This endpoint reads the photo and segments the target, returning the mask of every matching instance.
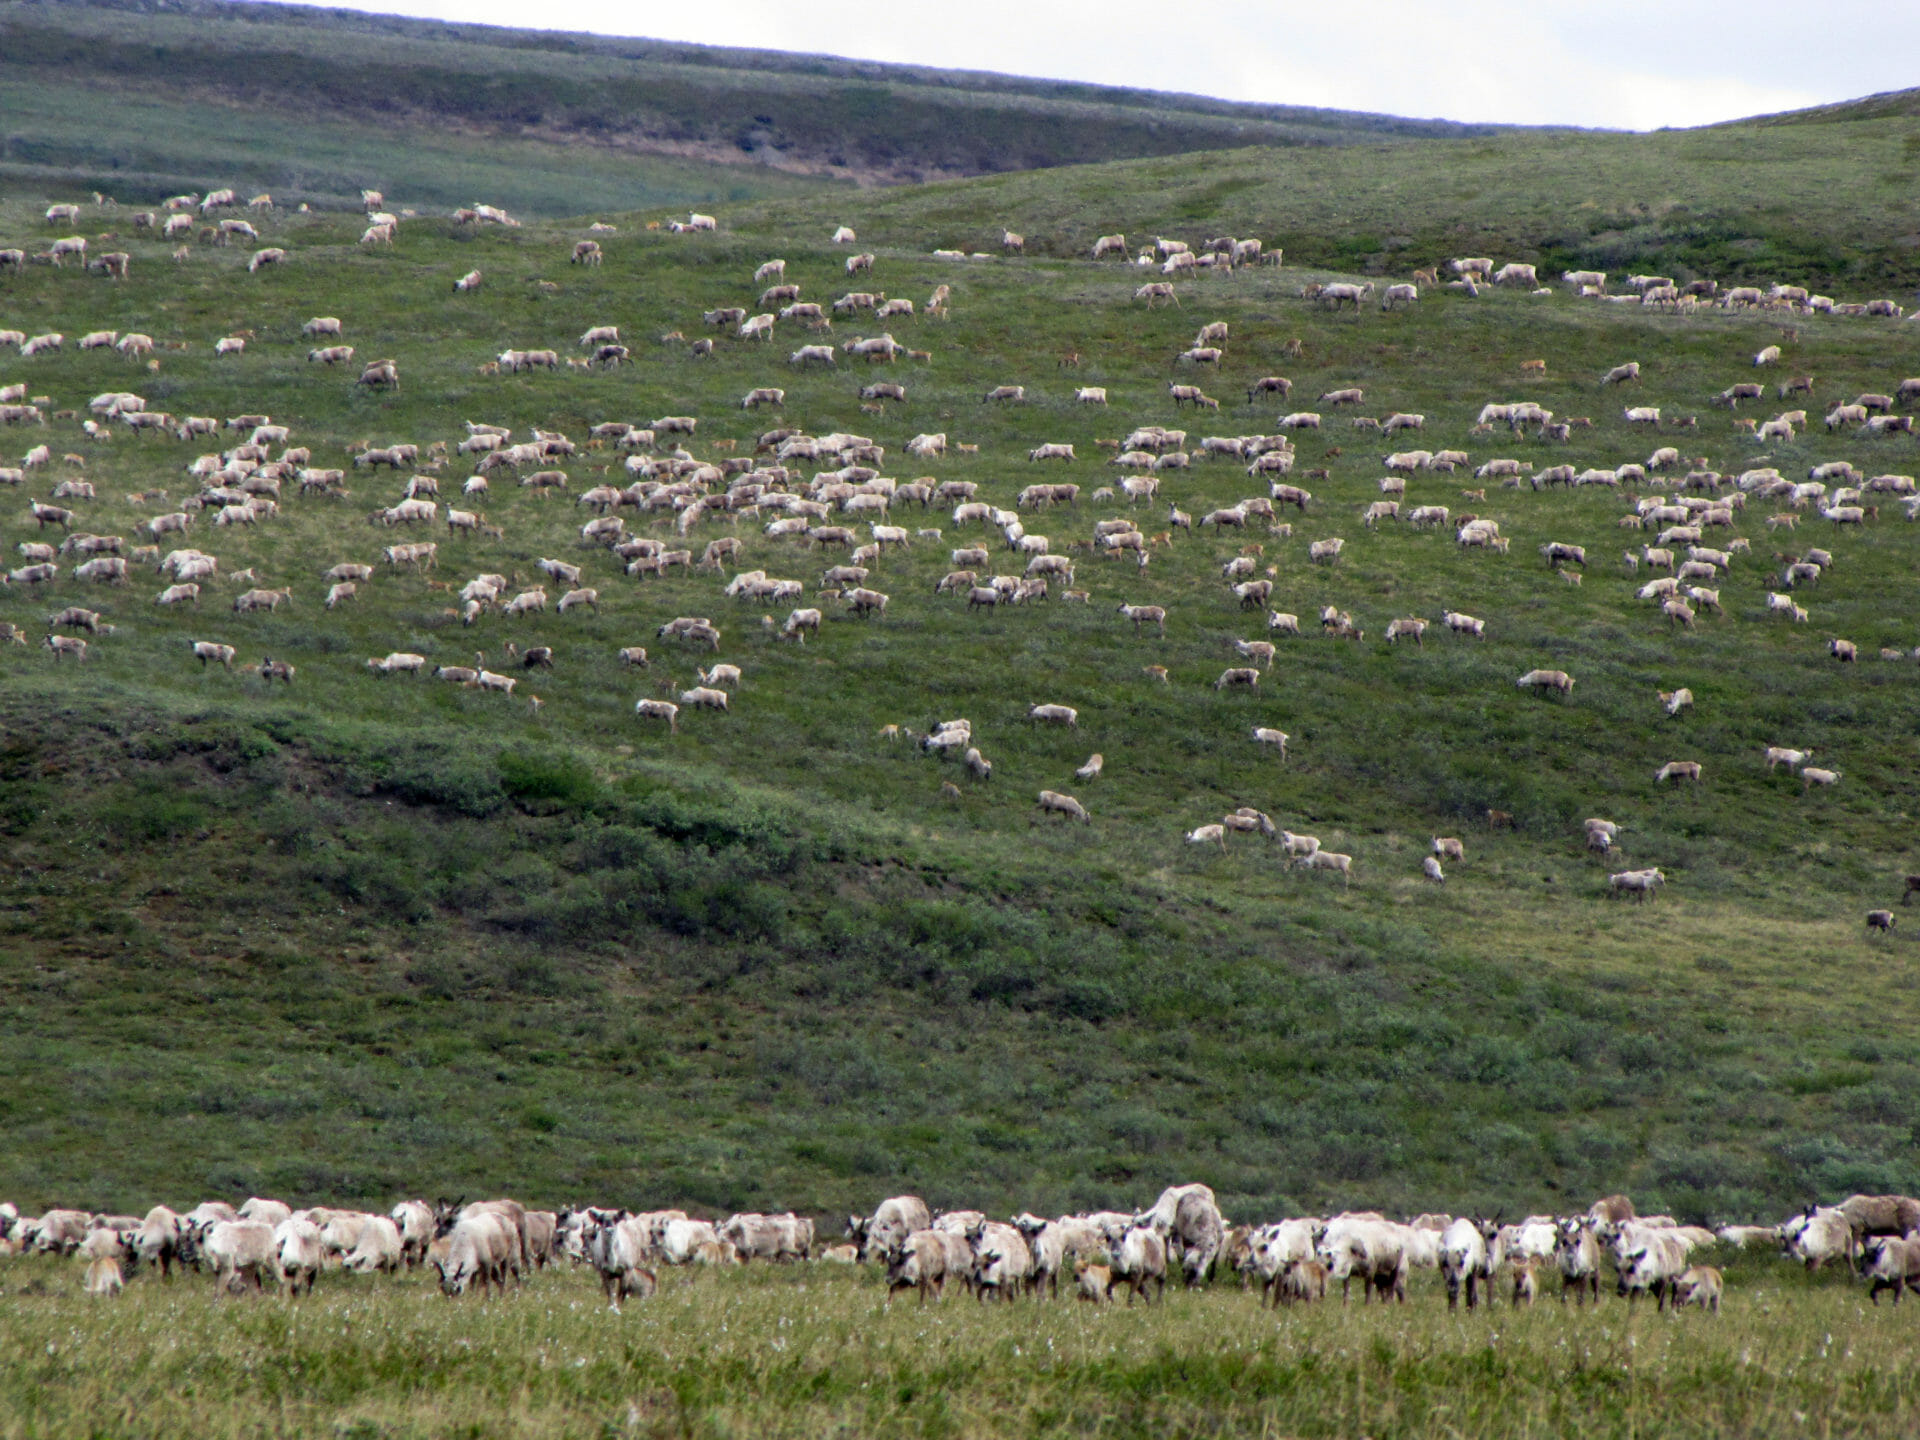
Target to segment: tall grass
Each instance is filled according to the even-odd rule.
[[[0,1326],[0,1435],[12,1438],[90,1433],[379,1436],[764,1435],[1385,1435],[1801,1436],[1811,1428],[1867,1437],[1911,1433],[1918,1396],[1907,1317],[1839,1280],[1812,1284],[1765,1261],[1734,1265],[1724,1314],[1661,1315],[1611,1298],[1586,1310],[1543,1300],[1531,1309],[1446,1313],[1438,1286],[1423,1278],[1404,1308],[1326,1303],[1274,1313],[1230,1286],[1168,1294],[1161,1306],[1094,1308],[1068,1300],[981,1305],[956,1292],[939,1305],[885,1304],[880,1276],[812,1267],[722,1275],[668,1274],[657,1297],[610,1314],[590,1278],[550,1272],[503,1301],[443,1300],[428,1281],[326,1276],[310,1299],[215,1300],[205,1280],[140,1279],[116,1302],[81,1296],[73,1262],[10,1262],[0,1273],[10,1291]]]

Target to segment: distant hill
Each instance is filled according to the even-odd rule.
[[[869,243],[991,249],[1007,224],[1026,234],[1028,253],[1081,257],[1100,233],[1123,232],[1138,243],[1168,236],[1235,234],[1283,247],[1289,263],[1335,271],[1402,275],[1454,256],[1483,255],[1537,264],[1544,275],[1571,268],[1809,284],[1838,298],[1866,298],[1920,282],[1920,129],[1889,106],[1920,100],[1920,91],[1825,109],[1703,128],[1646,133],[1518,130],[1467,138],[1388,137],[1339,147],[1249,148],[1204,157],[1148,157],[1043,174],[1031,172],[861,193],[836,210]],[[777,233],[802,220],[810,202],[777,199],[735,220]]]
[[[1186,95],[800,55],[448,24],[339,11],[192,0],[8,0],[0,5],[0,174],[163,189],[202,180],[256,183],[327,199],[370,183],[436,203],[472,201],[484,168],[495,199],[562,213],[616,203],[631,207],[791,189],[783,174],[883,184],[1238,147],[1344,145],[1393,138],[1467,138],[1497,133],[1489,127],[1277,105],[1245,105]],[[500,164],[474,152],[477,142],[566,147],[543,158]],[[549,169],[575,175],[573,186],[540,183]]]
[[[0,0],[0,191],[51,200],[101,191],[130,202],[229,184],[328,209],[356,204],[362,185],[382,189],[394,206],[433,210],[486,200],[530,217],[703,209],[777,231],[838,190],[832,209],[882,245],[934,233],[970,248],[996,244],[1002,222],[1025,229],[1037,253],[1074,253],[1104,230],[1150,235],[1202,224],[1261,237],[1306,265],[1374,273],[1409,270],[1454,253],[1486,253],[1543,264],[1806,281],[1835,291],[1920,281],[1920,223],[1909,197],[1920,172],[1919,89],[1697,129],[1636,133],[1458,124],[810,55],[454,24],[311,8],[201,0]],[[1855,178],[1834,183],[1841,150]]]
[[[1755,118],[1754,124],[1787,125],[1875,119],[1920,115],[1920,87],[1884,92],[1856,99]]]

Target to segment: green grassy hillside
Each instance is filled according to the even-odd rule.
[[[862,196],[845,209],[877,239],[910,245],[926,234],[942,245],[978,246],[1004,223],[1032,231],[1051,254],[1085,256],[1099,234],[1120,230],[1140,239],[1232,228],[1283,245],[1295,263],[1375,274],[1402,273],[1454,255],[1495,255],[1539,264],[1542,275],[1573,267],[1714,277],[1726,282],[1787,279],[1819,287],[1907,287],[1920,280],[1920,215],[1912,195],[1920,164],[1920,128],[1890,106],[1813,123],[1806,117],[1634,135],[1515,130],[1472,139],[1407,141],[1344,149],[1247,149],[1205,159],[1149,158],[1077,172],[1069,183],[1047,174],[1010,174],[958,185],[932,185]],[[775,207],[768,214],[775,232],[807,210]],[[1833,178],[1841,154],[1855,178],[1844,186]]]
[[[546,218],[615,210],[737,207],[765,200],[769,235],[811,216],[823,190],[884,244],[995,244],[1002,223],[1032,230],[1039,251],[1077,256],[1104,231],[1184,233],[1226,219],[1285,246],[1298,263],[1379,274],[1491,250],[1544,265],[1795,280],[1821,287],[1905,287],[1920,281],[1920,222],[1911,199],[1920,158],[1914,90],[1703,129],[1637,134],[1457,124],[813,56],[441,23],[292,6],[133,0],[0,1],[0,184],[71,199],[96,189],[143,205],[182,190],[234,185],[337,210],[372,185],[396,205],[438,211],[483,200]],[[986,175],[963,189],[901,183]]]
[[[95,188],[137,205],[180,192],[240,184],[251,194],[265,189],[291,208],[304,201],[334,209],[356,206],[361,186],[388,187],[394,206],[442,209],[483,201],[534,214],[567,214],[593,210],[713,208],[769,197],[842,189],[834,184],[755,166],[725,165],[574,143],[555,135],[486,135],[458,126],[399,123],[365,114],[293,114],[280,107],[214,106],[166,89],[81,84],[50,86],[37,73],[0,64],[0,112],[8,115],[0,179],[10,190],[84,197]]]
[[[1771,535],[1756,501],[1718,615],[1673,635],[1619,564],[1627,496],[1598,488],[1537,494],[1422,474],[1407,498],[1498,517],[1513,553],[1463,553],[1442,533],[1360,525],[1389,446],[1334,411],[1298,452],[1314,501],[1289,536],[1198,531],[1157,549],[1146,572],[1082,551],[1117,476],[1095,444],[1148,420],[1232,435],[1269,429],[1275,407],[1244,403],[1254,376],[1289,373],[1301,408],[1333,386],[1364,385],[1367,413],[1424,412],[1423,446],[1587,465],[1646,459],[1657,439],[1620,418],[1624,402],[1701,418],[1674,442],[1736,473],[1762,452],[1707,401],[1776,341],[1823,406],[1916,369],[1902,323],[1713,313],[1663,317],[1567,297],[1431,292],[1406,313],[1329,313],[1297,297],[1305,274],[1265,268],[1181,287],[1180,309],[1134,305],[1135,270],[1062,259],[947,263],[926,252],[1003,218],[1048,250],[1077,248],[1073,234],[993,183],[926,193],[951,219],[891,199],[724,216],[721,235],[673,238],[623,219],[599,270],[566,264],[576,227],[467,232],[408,222],[392,252],[363,252],[346,218],[277,216],[262,223],[289,263],[249,276],[244,253],[136,241],[124,285],[36,265],[0,281],[0,328],[66,331],[65,351],[0,367],[60,410],[124,385],[176,414],[271,413],[330,466],[356,442],[459,440],[467,420],[563,429],[695,413],[701,457],[745,455],[772,417],[739,409],[750,385],[786,387],[785,423],[873,435],[895,476],[969,480],[1003,506],[1034,478],[1081,482],[1080,504],[1026,520],[1075,560],[1091,599],[976,614],[932,590],[966,531],[936,511],[902,521],[945,531],[879,563],[885,618],[830,617],[814,644],[780,645],[707,574],[638,581],[579,540],[577,496],[617,454],[583,451],[568,496],[542,500],[497,477],[481,505],[505,539],[439,539],[437,573],[382,573],[330,613],[320,573],[406,536],[367,523],[401,481],[354,469],[348,498],[284,496],[279,516],[240,533],[196,521],[192,542],[294,596],[277,614],[235,616],[224,579],[192,610],[156,609],[150,568],[123,591],[73,582],[0,592],[0,613],[35,643],[2,648],[0,1195],[114,1207],[212,1192],[371,1200],[438,1189],[833,1211],[909,1185],[935,1201],[1060,1208],[1148,1198],[1170,1177],[1206,1179],[1235,1217],[1333,1205],[1534,1207],[1616,1188],[1689,1217],[1761,1214],[1852,1189],[1912,1189],[1915,1058],[1909,936],[1869,945],[1859,922],[1912,868],[1914,663],[1872,659],[1882,644],[1911,650],[1912,531],[1884,496],[1876,526]],[[841,293],[845,252],[822,243],[841,217],[883,238],[872,286],[918,299],[950,282],[953,318],[893,322],[929,361],[799,373],[785,362],[801,331],[690,358],[703,307],[754,302],[753,267],[777,253],[810,300]],[[63,419],[0,433],[8,459],[45,440],[55,463],[12,494],[0,540],[33,540],[27,508],[85,450],[81,528],[126,535],[195,488],[181,468],[203,447],[124,435],[99,445]],[[1366,640],[1289,639],[1255,694],[1214,691],[1234,637],[1265,638],[1219,573],[1249,543],[1309,632],[1323,603],[1352,610]],[[584,565],[600,612],[459,624],[450,587],[485,569],[531,582],[542,555]],[[713,615],[745,677],[728,715],[684,713],[677,737],[634,719],[634,699],[684,689],[704,660],[654,633],[675,615]],[[1288,870],[1268,840],[1193,847],[1181,835],[1246,804],[1357,858],[1353,885]],[[557,651],[510,699],[365,669],[390,649],[502,666],[508,639]],[[477,367],[507,345],[568,350],[595,323],[618,323],[637,363],[611,372],[484,376]],[[1167,401],[1169,362],[1203,320],[1230,322],[1218,417],[1190,421]],[[402,391],[377,395],[304,358],[303,320],[338,314],[361,356],[397,359]],[[1589,814],[1623,823],[1625,864],[1663,866],[1670,886],[1644,907],[1614,901],[1578,830]],[[1596,423],[1565,449],[1469,429],[1482,402],[1526,397]],[[1845,457],[1869,473],[1913,468],[1913,441],[1823,434],[1765,451],[1785,473]],[[1837,552],[1803,627],[1766,616],[1777,551],[1815,543]],[[996,770],[985,784],[878,732],[963,715]],[[1195,515],[1263,490],[1231,463],[1198,461],[1136,518],[1158,531],[1168,495]],[[1450,607],[1486,618],[1489,638],[1386,647],[1385,622]],[[37,647],[51,613],[84,602],[115,625],[78,665]],[[746,564],[817,587],[825,557],[741,522]],[[1845,778],[1815,795],[1760,763],[1766,744],[1810,747]],[[104,327],[156,336],[157,371],[75,342]],[[1181,233],[1254,232],[1261,218],[1226,191]],[[1464,835],[1469,858],[1437,889],[1418,870],[1430,836]],[[1588,546],[1586,583],[1570,588],[1534,552],[1550,538]],[[0,243],[44,244],[39,196],[0,212]],[[1079,794],[1093,824],[1046,823],[1032,803],[1043,786]],[[1124,600],[1167,605],[1168,636],[1138,635],[1113,610]],[[1515,689],[1535,665],[1576,674],[1567,704]],[[906,383],[905,406],[863,414],[857,389],[880,374]],[[905,439],[937,429],[979,451],[909,462]],[[1119,182],[1093,170],[1076,213],[1103,216]],[[1654,787],[1668,759],[1702,760],[1700,788]],[[249,668],[267,653],[299,667],[293,685],[268,689]],[[189,640],[237,645],[235,672],[195,664]],[[1040,700],[1079,707],[1077,732],[1025,720]],[[1628,358],[1645,367],[1639,386],[1603,391],[1598,376]],[[1073,465],[1030,464],[1040,441],[1074,442]],[[1684,683],[1698,703],[1670,721],[1655,693]],[[1346,538],[1337,567],[1307,563],[1310,539]],[[1291,732],[1288,760],[1250,740],[1255,724]],[[1025,405],[983,405],[998,383],[1025,383]],[[244,327],[246,354],[214,359],[212,340]],[[1823,648],[1837,634],[1868,657],[1841,668]],[[1107,411],[1072,404],[1077,385],[1107,386]],[[623,670],[618,647],[649,645],[653,669]],[[672,536],[666,520],[623,510],[632,531]],[[455,297],[451,279],[478,265],[486,287]]]
[[[147,201],[183,188],[240,184],[318,203],[354,199],[363,184],[435,209],[486,200],[537,213],[569,216],[590,208],[728,203],[836,180],[883,183],[1258,144],[1313,147],[1392,137],[1493,134],[1492,128],[1287,106],[1239,105],[1200,97],[809,56],[429,22],[306,7],[129,0],[0,3],[0,179],[38,188],[62,183]]]

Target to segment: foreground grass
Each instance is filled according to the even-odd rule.
[[[657,1297],[609,1314],[590,1276],[548,1272],[505,1301],[443,1300],[429,1281],[328,1277],[310,1299],[217,1301],[202,1278],[165,1285],[144,1276],[113,1303],[80,1295],[74,1262],[34,1259],[0,1269],[0,1434],[9,1440],[93,1433],[243,1437],[266,1435],[543,1437],[568,1435],[815,1436],[1273,1435],[1410,1437],[1657,1434],[1688,1437],[1911,1434],[1920,1400],[1910,1318],[1835,1276],[1812,1281],[1769,1260],[1735,1262],[1724,1314],[1669,1317],[1610,1298],[1588,1310],[1544,1300],[1530,1310],[1447,1314],[1437,1281],[1421,1276],[1406,1307],[1324,1304],[1273,1313],[1232,1287],[1168,1294],[1162,1306],[1100,1309],[1065,1300],[982,1306],[957,1294],[936,1306],[884,1301],[879,1276],[809,1267],[724,1275],[667,1274]]]

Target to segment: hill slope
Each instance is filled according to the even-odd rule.
[[[331,209],[355,204],[362,185],[382,189],[392,205],[435,211],[486,200],[529,215],[729,208],[765,201],[774,232],[812,213],[810,196],[902,181],[992,175],[966,190],[913,186],[836,205],[879,239],[992,245],[1015,216],[1055,253],[1080,253],[1098,232],[1172,233],[1219,215],[1286,247],[1299,262],[1380,274],[1454,254],[1494,252],[1564,266],[1882,286],[1920,281],[1920,217],[1910,196],[1920,163],[1910,91],[1710,128],[1643,135],[1464,125],[799,55],[447,24],[297,7],[134,0],[0,0],[0,182],[68,199],[96,188],[133,203],[229,184]],[[1849,179],[1836,184],[1834,155],[1845,153]]]
[[[1535,262],[1550,278],[1566,267],[1715,277],[1724,282],[1796,281],[1822,288],[1909,286],[1920,280],[1920,210],[1911,196],[1920,173],[1920,140],[1908,119],[1846,115],[1826,124],[1761,122],[1639,135],[1514,131],[1467,140],[1411,140],[1334,149],[1249,149],[1191,159],[1144,159],[1084,169],[1071,176],[1016,174],[852,196],[837,211],[876,241],[981,248],[997,244],[1001,224],[1026,227],[1037,250],[1084,257],[1099,234],[1121,230],[1140,242],[1217,226],[1261,237],[1304,266],[1397,275],[1462,254]],[[766,210],[767,233],[778,233],[810,211],[776,203]],[[1852,180],[1835,181],[1841,153]]]
[[[1387,136],[1477,135],[1492,128],[1284,106],[1238,105],[1199,97],[762,52],[425,22],[339,11],[194,0],[158,5],[136,0],[9,0],[0,6],[0,87],[8,114],[0,175],[100,186],[128,198],[152,198],[181,188],[238,182],[317,202],[353,198],[364,184],[438,208],[486,199],[539,213],[721,201],[794,188],[784,175],[889,182],[1247,145],[1334,145]],[[518,148],[486,156],[478,139]],[[717,167],[702,183],[690,162]]]
[[[1920,88],[1877,93],[1852,100],[1756,118],[1753,123],[1777,125],[1819,124],[1920,114]]]
[[[0,377],[65,408],[126,384],[177,414],[271,413],[349,479],[350,497],[283,495],[277,518],[227,530],[198,519],[193,542],[294,597],[278,612],[235,615],[227,581],[207,585],[198,610],[156,607],[148,568],[124,591],[61,579],[0,594],[0,614],[38,641],[55,609],[86,603],[115,625],[77,666],[36,647],[0,647],[3,1021],[1,1193],[109,1206],[217,1190],[360,1199],[484,1186],[540,1197],[843,1208],[907,1185],[938,1201],[1064,1207],[1146,1197],[1172,1176],[1208,1179],[1236,1215],[1349,1204],[1521,1208],[1605,1188],[1699,1217],[1755,1213],[1844,1189],[1911,1189],[1916,1054],[1906,939],[1867,948],[1858,917],[1912,867],[1912,663],[1833,664],[1825,636],[1910,649],[1911,530],[1889,521],[1831,539],[1840,564],[1810,595],[1811,627],[1768,618],[1774,539],[1756,499],[1717,613],[1674,635],[1618,564],[1624,498],[1610,490],[1458,492],[1481,482],[1421,474],[1408,498],[1499,517],[1514,553],[1463,553],[1441,534],[1361,525],[1387,446],[1330,413],[1296,474],[1316,497],[1289,537],[1200,528],[1137,569],[1083,551],[1097,517],[1163,528],[1167,496],[1197,516],[1263,490],[1232,464],[1197,462],[1143,509],[1092,496],[1117,476],[1095,443],[1145,419],[1237,434],[1274,424],[1245,386],[1284,367],[1303,407],[1334,386],[1364,385],[1369,410],[1425,413],[1422,445],[1613,466],[1658,442],[1619,417],[1622,399],[1702,416],[1678,441],[1736,472],[1758,452],[1708,400],[1776,340],[1825,401],[1893,386],[1909,367],[1903,326],[1812,317],[1791,341],[1764,315],[1653,316],[1557,296],[1429,294],[1408,313],[1330,313],[1297,299],[1302,274],[1263,268],[1182,288],[1182,309],[1135,306],[1133,270],[1055,259],[957,264],[926,255],[951,229],[877,196],[877,288],[917,296],[952,283],[954,318],[892,321],[932,358],[883,370],[907,385],[904,409],[863,414],[859,373],[787,365],[803,334],[688,356],[703,307],[754,301],[753,267],[777,252],[810,299],[839,293],[846,252],[820,243],[841,204],[744,217],[758,234],[604,236],[604,267],[569,268],[572,226],[477,232],[409,222],[392,252],[366,252],[342,217],[264,218],[290,262],[249,275],[243,250],[198,249],[178,265],[140,238],[124,285],[36,266],[6,280],[0,324],[25,330],[147,329],[164,343],[152,373],[103,350],[0,360]],[[439,536],[438,575],[382,568],[351,602],[323,610],[321,572],[410,536],[366,523],[401,485],[348,459],[355,441],[463,439],[462,419],[563,429],[692,413],[702,457],[744,456],[769,420],[739,406],[761,384],[784,386],[787,423],[871,433],[892,456],[919,430],[980,446],[925,465],[1007,507],[1033,477],[1081,483],[1079,504],[1026,518],[1075,561],[1091,600],[973,612],[933,587],[973,530],[916,510],[901,523],[945,529],[877,562],[885,617],[830,616],[813,644],[781,645],[707,573],[638,580],[578,536],[586,512],[495,477],[479,506],[503,538]],[[62,418],[4,439],[87,453],[78,527],[125,536],[193,488],[180,468],[199,447],[128,436],[93,445]],[[1254,693],[1214,688],[1236,640],[1266,637],[1220,576],[1251,544],[1284,612],[1351,609],[1367,639],[1290,638]],[[582,564],[599,610],[461,625],[451,589],[483,569],[532,584],[543,556]],[[676,694],[710,658],[655,633],[675,615],[714,615],[745,678],[726,716],[683,709],[677,736],[634,719],[634,698]],[[1270,840],[1191,846],[1180,835],[1247,804],[1358,858],[1352,887],[1287,869]],[[507,641],[556,649],[513,699],[365,669],[389,650],[508,666]],[[1168,359],[1209,319],[1231,324],[1219,417],[1189,423],[1167,397]],[[491,377],[476,367],[510,344],[569,350],[596,323],[619,323],[635,365]],[[1597,422],[1566,450],[1469,431],[1481,401],[1523,395]],[[1670,888],[1646,907],[1614,902],[1578,831],[1587,814],[1623,822],[1627,862],[1665,868]],[[405,387],[376,394],[305,358],[304,319],[338,314],[362,357],[394,355]],[[994,773],[985,784],[878,731],[966,715]],[[1844,456],[1869,473],[1910,464],[1911,441],[1838,435],[1771,447],[1786,473]],[[1024,227],[1039,248],[1079,244],[993,180],[920,198]],[[740,521],[746,564],[817,587],[831,556]],[[1488,639],[1383,645],[1387,619],[1454,608],[1488,619]],[[1844,781],[1816,794],[1760,763],[1765,744],[1811,747]],[[1574,589],[1534,558],[1547,539],[1585,544],[1590,574]],[[1512,682],[1539,664],[1578,676],[1571,704],[1533,699]],[[1047,824],[1031,803],[1041,787],[1078,792],[1094,823]],[[1430,835],[1467,838],[1444,888],[1418,878]],[[1255,229],[1227,187],[1185,234]],[[43,243],[33,205],[0,213],[0,242]],[[1114,614],[1123,599],[1170,609],[1165,639]],[[1705,762],[1697,790],[1649,784],[1672,758]],[[632,532],[676,542],[669,511],[620,511]],[[240,670],[195,665],[189,640],[239,646]],[[298,666],[294,684],[270,688],[246,668],[267,653]],[[1073,441],[1080,459],[1051,469],[1023,458],[1041,441]],[[618,453],[586,450],[569,465],[576,496]],[[1078,706],[1074,731],[1029,722],[1033,701]],[[1630,357],[1645,377],[1626,398],[1595,382]],[[0,539],[36,542],[22,490]],[[1309,539],[1346,539],[1337,567],[1308,564]],[[1285,762],[1249,737],[1256,724],[1292,733]],[[1654,696],[1680,683],[1697,706],[1670,721]],[[244,327],[246,353],[214,360],[211,339]],[[1027,384],[1024,406],[982,404],[998,383]],[[1073,404],[1077,385],[1105,385],[1108,410]],[[486,288],[457,298],[450,279],[478,265]],[[637,643],[654,657],[636,674],[615,653]],[[687,543],[736,531],[710,516]]]

